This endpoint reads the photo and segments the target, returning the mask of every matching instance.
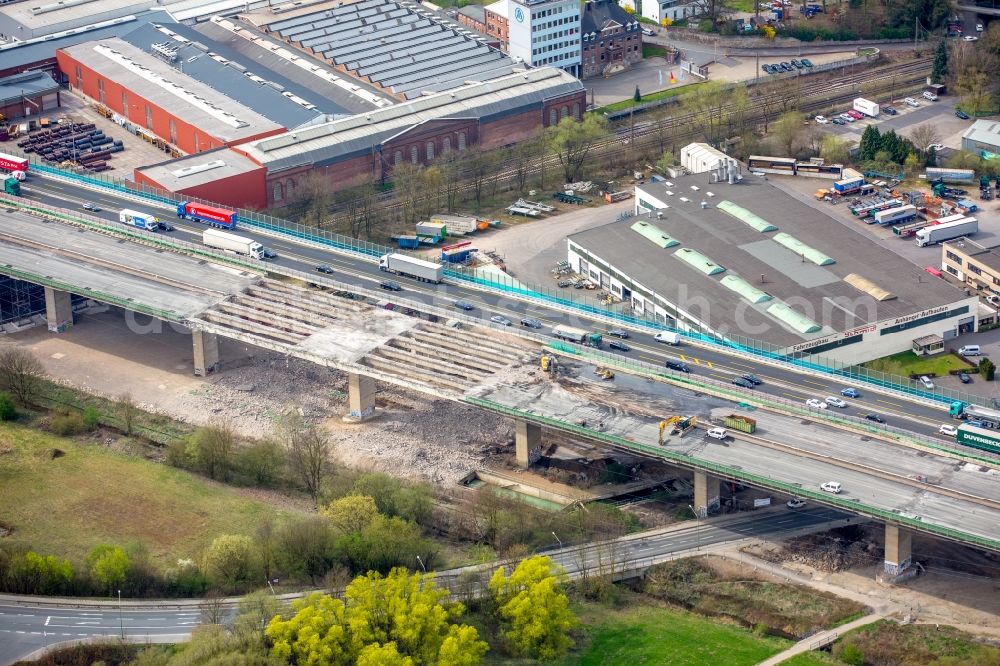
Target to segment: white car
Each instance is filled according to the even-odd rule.
[[[984,25],[980,23],[976,25],[976,31],[979,32],[983,32],[984,30]]]
[[[967,35],[962,38],[964,41],[969,42],[973,42],[978,40],[978,37],[970,35]]]
[[[949,424],[942,424],[939,428],[938,432],[941,434],[952,437],[956,436],[957,432],[957,428],[953,425]]]
[[[832,481],[821,484],[820,488],[824,491],[829,492],[835,494],[839,494],[842,490],[842,485],[838,482]]]
[[[840,118],[845,121],[851,123],[855,122],[855,118],[846,113],[843,113],[839,115]]]
[[[937,152],[942,150],[946,147],[942,144],[938,143],[932,143],[927,146],[926,150],[930,151],[929,150],[933,149]]]
[[[806,505],[806,501],[800,497],[793,497],[786,503],[789,508],[795,509],[800,508]]]
[[[846,408],[848,403],[840,398],[833,396],[831,396],[824,399],[827,405],[832,406],[838,408]]]
[[[919,382],[925,389],[930,390],[935,389],[935,384],[928,376],[924,375],[919,377]]]
[[[706,434],[710,437],[720,440],[725,440],[727,436],[727,429],[720,427],[716,427],[708,430]]]
[[[920,106],[919,102],[912,98],[908,97],[903,100],[906,105],[915,108],[919,108]]]
[[[805,401],[805,404],[810,407],[816,409],[827,409],[827,403],[821,400],[814,398],[810,398]]]
[[[814,119],[816,123],[821,124],[827,124],[830,122],[829,121],[825,116],[821,115],[817,115]]]

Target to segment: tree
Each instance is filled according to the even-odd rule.
[[[274,524],[270,516],[265,516],[258,525],[254,536],[254,540],[257,546],[260,562],[265,579],[271,581],[276,568],[277,552],[277,545],[278,541]]]
[[[910,153],[906,158],[903,165],[908,174],[914,174],[921,168],[921,161],[916,153]],[[935,151],[932,148],[928,153],[931,157]]]
[[[298,180],[298,184],[292,193],[284,192],[283,200],[275,201],[277,205],[285,204],[286,216],[301,223],[320,227],[328,217],[332,206],[334,202],[334,198],[330,180],[320,172],[312,172]]]
[[[370,525],[379,514],[375,501],[372,497],[364,495],[349,495],[332,501],[325,507],[320,510],[321,515],[327,518],[335,529],[341,534],[348,534],[360,532]]]
[[[314,586],[332,567],[335,559],[334,548],[334,536],[331,525],[325,518],[315,517],[296,521],[291,521],[283,525],[277,534],[276,555],[283,569],[290,575],[297,578],[307,577]]]
[[[439,552],[433,542],[423,537],[420,529],[416,524],[397,517],[388,517],[379,515],[367,526],[359,532],[349,534],[339,540],[336,549],[341,560],[355,572],[379,571],[386,572],[397,566],[417,566],[421,561],[424,567],[433,567]]]
[[[608,135],[607,120],[594,114],[586,114],[581,122],[569,117],[562,118],[557,125],[548,127],[545,132],[547,145],[562,167],[565,183],[577,182],[590,153],[597,143]]]
[[[941,39],[935,52],[932,68],[932,81],[936,83],[941,83],[948,72],[948,48],[946,39]]]
[[[910,134],[911,140],[919,151],[926,151],[929,145],[940,142],[940,134],[935,126],[929,123],[924,123],[913,128]]]
[[[820,155],[827,163],[834,164],[844,164],[848,162],[849,156],[849,141],[834,134],[826,133],[822,135]]]
[[[199,469],[213,479],[225,478],[232,464],[232,456],[235,445],[236,435],[231,424],[224,422],[218,425],[198,428],[190,437],[188,445],[189,455]]]
[[[980,375],[987,381],[993,381],[996,369],[995,365],[989,358],[984,358],[980,360],[978,368]]]
[[[332,465],[329,459],[332,451],[332,443],[326,431],[315,427],[311,427],[292,433],[288,442],[288,462],[292,471],[303,485],[315,503],[318,499],[321,486],[324,479],[331,470]]]
[[[216,579],[234,591],[244,583],[257,577],[258,568],[253,541],[245,535],[230,535],[217,536],[209,547],[206,556],[206,568]]]
[[[869,124],[864,131],[861,138],[859,148],[861,161],[870,161],[875,159],[875,155],[881,148],[881,135],[877,127],[873,124]]]
[[[38,399],[42,387],[43,367],[34,355],[28,350],[18,347],[10,347],[0,352],[0,389],[9,393],[23,406],[27,406]]]
[[[535,556],[522,561],[508,578],[502,568],[497,569],[489,585],[501,622],[501,636],[509,651],[514,655],[544,661],[553,661],[566,654],[573,645],[570,632],[580,623],[569,607],[569,600],[562,588],[562,582],[565,578],[565,573],[546,556]]]
[[[987,71],[982,70],[975,66],[969,66],[956,78],[955,87],[961,95],[961,104],[974,118],[982,111],[987,111],[992,109],[994,105],[994,95],[991,87],[993,78]]]
[[[672,151],[668,150],[663,153],[661,159],[657,161],[656,165],[659,170],[664,173],[675,165],[676,161]]]
[[[641,101],[641,95],[640,90],[638,84],[635,88],[635,89],[633,97],[633,101],[636,103],[640,103]]]
[[[475,205],[475,212],[480,212],[482,205],[482,200],[485,187],[490,178],[494,177],[499,164],[497,152],[485,149],[477,145],[472,147],[465,155],[465,168],[468,179],[471,183]]]
[[[772,132],[787,156],[793,156],[797,147],[805,134],[805,117],[801,112],[795,111],[789,111],[782,114],[773,125]]]
[[[266,592],[254,592],[242,598],[239,604],[238,613],[233,623],[233,633],[242,645],[249,647],[263,648],[266,643],[266,629],[271,620],[282,612],[283,604],[278,598]]]
[[[436,586],[432,576],[410,575],[403,569],[394,569],[386,578],[375,573],[356,578],[347,588],[344,601],[317,593],[293,602],[293,613],[287,618],[275,617],[265,630],[273,646],[272,654],[299,664],[337,664],[365,666],[380,664],[412,664],[416,666],[476,666],[489,648],[473,627],[454,623],[466,610],[461,604],[448,601],[448,591]]]
[[[71,563],[66,559],[61,560],[51,555],[43,556],[31,551],[25,553],[12,556],[7,567],[7,579],[10,586],[9,592],[24,594],[36,594],[51,595],[59,593],[65,590],[73,578],[73,569]]]
[[[278,443],[268,440],[253,444],[243,449],[237,454],[237,467],[247,480],[258,486],[272,486],[279,478],[284,462],[284,451]]]
[[[412,483],[384,474],[375,472],[361,475],[355,481],[352,488],[354,494],[365,495],[373,498],[380,513],[389,516],[398,516],[425,525],[433,510],[433,488],[427,483]]]
[[[94,548],[88,556],[87,563],[93,580],[110,595],[124,583],[131,567],[131,561],[123,549],[117,546],[101,545]]]
[[[17,411],[13,400],[10,394],[6,392],[0,392],[0,421],[14,421],[17,417]]]

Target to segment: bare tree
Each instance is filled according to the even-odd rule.
[[[318,502],[319,493],[323,479],[331,471],[330,455],[332,451],[332,443],[325,431],[315,427],[309,427],[293,432],[288,442],[289,465],[315,502]]]
[[[222,625],[225,619],[226,611],[222,596],[213,593],[206,597],[199,606],[201,614],[201,623],[208,625]]]
[[[926,151],[929,145],[940,142],[940,134],[936,127],[928,123],[924,123],[913,128],[909,137],[919,151]]]
[[[133,434],[138,409],[132,394],[126,391],[118,396],[116,407],[122,426],[122,430],[125,435],[129,436]]]
[[[410,162],[404,162],[393,166],[391,176],[394,192],[402,207],[403,215],[403,221],[410,224],[417,222],[418,209],[422,193],[423,183],[421,173],[424,167]]]
[[[0,352],[0,389],[9,392],[17,401],[26,406],[36,401],[41,391],[42,386],[43,368],[41,364],[31,352],[19,347],[11,347]]]

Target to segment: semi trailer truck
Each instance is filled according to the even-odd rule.
[[[263,259],[264,255],[262,244],[249,238],[214,229],[206,229],[203,233],[203,244],[210,247],[257,259]]]
[[[592,333],[585,330],[563,325],[557,325],[552,330],[552,335],[558,339],[565,340],[594,347],[600,347],[602,343],[602,336],[597,333]]]
[[[437,284],[441,283],[443,276],[443,268],[440,264],[396,253],[383,255],[379,261],[379,267],[381,271],[393,273],[399,275]]]
[[[227,229],[232,229],[236,227],[238,217],[236,211],[192,202],[184,202],[177,205],[177,217],[191,220]]]
[[[974,217],[969,217],[958,221],[926,227],[916,232],[916,243],[919,247],[923,247],[943,242],[964,236],[978,233],[978,220]]]

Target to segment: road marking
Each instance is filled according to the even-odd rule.
[[[45,621],[44,626],[48,626],[51,619],[52,619],[51,616],[47,616]]]
[[[802,379],[800,383],[810,384],[821,388],[825,390],[827,389],[827,385],[825,384],[809,380],[810,379]]]
[[[713,362],[706,361],[706,364],[708,368],[712,368],[714,367],[712,363]]]

